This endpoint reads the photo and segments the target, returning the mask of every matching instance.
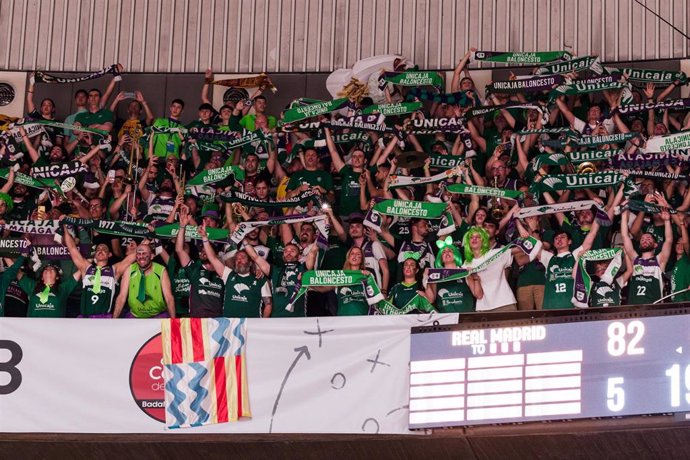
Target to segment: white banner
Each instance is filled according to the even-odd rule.
[[[458,314],[445,315],[304,318],[300,319],[248,319],[247,324],[247,357],[248,383],[252,420],[169,431],[164,428],[163,387],[161,361],[160,320],[112,320],[0,318],[0,432],[141,433],[358,433],[408,434],[408,406],[410,326],[457,323]]]

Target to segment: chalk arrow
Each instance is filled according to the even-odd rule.
[[[682,346],[679,346],[675,351],[680,354],[682,354]]]
[[[269,433],[272,433],[273,420],[277,410],[280,399],[286,383],[291,373],[302,356],[305,356],[307,360],[311,360],[311,356],[308,349],[307,345],[293,349],[297,354],[297,355],[290,366],[283,380],[279,391],[273,407],[271,420],[269,428]]]

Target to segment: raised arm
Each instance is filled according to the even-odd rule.
[[[120,290],[115,302],[115,305],[113,313],[113,318],[118,318],[120,315],[127,300],[130,283],[130,270],[125,270],[120,283]]]
[[[172,285],[167,269],[162,272],[161,280],[160,278],[162,292],[167,308],[170,318],[174,319],[176,315],[175,302],[174,296],[172,290]]]
[[[184,248],[184,242],[185,238],[186,226],[189,225],[190,218],[189,213],[189,209],[184,205],[181,207],[179,223],[180,222],[178,234],[176,235],[175,244],[175,250],[177,255],[180,262],[181,267],[186,267],[192,261],[188,253]]]
[[[265,276],[270,276],[271,267],[269,263],[257,253],[251,244],[245,244],[243,248],[252,261],[253,261]]]
[[[454,70],[453,77],[451,83],[451,92],[456,92],[460,90],[460,86],[461,74],[466,67],[472,55],[477,49],[473,47],[469,49],[457,65]]]
[[[35,148],[33,144],[28,137],[24,128],[20,126],[19,129],[23,142],[31,159],[34,163],[38,161],[40,157],[38,152]]]
[[[564,116],[570,125],[574,125],[575,119],[574,115],[567,105],[565,101],[565,96],[559,96],[556,100],[557,107]]]
[[[71,258],[74,264],[80,272],[85,272],[88,266],[89,266],[89,262],[82,256],[76,243],[66,226],[63,226],[64,233],[63,237],[63,241],[69,252]]]
[[[153,113],[150,108],[141,91],[137,90],[135,93],[135,98],[142,106],[146,115],[145,123],[150,126],[153,122],[155,117],[154,117]]]
[[[5,193],[9,193],[12,188],[13,185],[15,180],[15,172],[14,168],[10,167],[6,184],[0,189],[0,192]]]
[[[340,156],[337,150],[334,142],[329,128],[325,128],[324,130],[326,138],[327,147],[334,167],[339,172],[345,167],[345,163]]]
[[[215,251],[209,242],[205,224],[198,227],[199,232],[202,237],[202,243],[205,251],[207,255],[209,261],[212,265],[214,270],[219,277],[222,277],[225,269],[225,265],[223,263],[218,257]]]
[[[637,257],[637,253],[635,252],[628,228],[628,224],[630,211],[627,209],[622,212],[621,217],[621,237],[623,241],[623,247],[625,252],[628,257],[633,260]]]
[[[36,109],[33,98],[34,96],[35,78],[35,74],[32,74],[29,81],[29,85],[26,94],[27,112],[30,113]]]

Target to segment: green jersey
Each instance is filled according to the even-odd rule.
[[[628,295],[628,304],[633,305],[650,304],[662,297],[663,293],[663,281],[661,268],[658,261],[658,256],[647,259],[637,256],[633,262],[633,274],[629,282]]]
[[[154,156],[159,157],[166,158],[169,154],[173,154],[174,156],[179,158],[179,153],[182,142],[181,136],[176,132],[170,133],[156,133],[154,137]],[[170,128],[183,128],[183,125],[179,121],[168,118],[159,118],[154,121],[153,127]]]
[[[598,281],[593,284],[591,288],[590,303],[589,301],[591,307],[602,307],[617,306],[621,305],[621,287],[619,283],[620,278],[614,280],[612,284],[608,284],[601,281]]]
[[[130,266],[130,277],[128,295],[128,304],[130,308],[131,314],[137,318],[150,318],[158,315],[166,311],[167,307],[162,291],[162,284],[161,280],[166,268],[155,262],[152,265],[151,273],[144,275],[138,264],[135,263]]]
[[[94,315],[101,315],[111,313],[117,283],[114,270],[112,266],[106,266],[100,267],[91,263],[87,268],[82,280],[81,306],[80,311],[83,316],[88,317]]]
[[[690,287],[690,257],[686,254],[685,254],[676,262],[671,275],[671,291],[676,292]],[[673,302],[686,302],[690,301],[690,291],[687,291],[673,296]]]
[[[359,178],[362,173],[355,172],[351,165],[346,165],[339,171],[342,181],[341,190],[339,198],[339,206],[338,213],[342,216],[348,216],[353,213],[357,212],[361,212],[360,205],[360,188]]]
[[[0,276],[0,317],[4,316],[5,295],[8,289],[9,284],[15,279],[18,272],[25,260],[25,256],[21,256],[16,259],[14,263],[3,272]]]
[[[60,318],[65,317],[67,299],[78,283],[76,279],[72,276],[68,277],[59,284],[57,288],[50,288],[45,296],[44,291],[35,292],[37,281],[24,276],[19,281],[19,286],[29,297],[29,301],[27,317],[37,317]]]
[[[337,316],[357,316],[368,315],[369,309],[364,290],[363,285],[354,285],[352,286],[344,286],[336,288],[336,294],[338,298],[338,303]]]
[[[223,313],[223,317],[242,318],[257,318],[262,317],[262,297],[271,297],[270,288],[266,278],[257,279],[255,275],[251,274],[241,275],[227,268],[223,275],[223,280],[225,284],[225,293]]]
[[[389,300],[396,308],[400,309],[406,306],[417,294],[417,290],[420,289],[417,282],[413,282],[410,286],[403,282],[401,282],[394,285],[391,289],[389,293]]]
[[[316,186],[321,186],[327,191],[333,191],[333,186],[332,177],[329,172],[321,170],[310,171],[306,170],[302,170],[292,175],[288,183],[287,190],[293,190],[303,184],[307,184],[313,187]]]
[[[191,287],[190,280],[184,267],[177,269],[177,263],[175,257],[170,257],[168,262],[166,268],[171,279],[172,290],[175,301],[176,317],[189,317],[189,298]]]
[[[464,278],[459,280],[441,282],[437,284],[436,306],[438,311],[442,313],[467,312],[475,312],[475,299],[470,290]]]
[[[574,282],[572,275],[576,263],[576,259],[582,251],[581,246],[573,253],[569,252],[553,255],[545,251],[541,252],[541,262],[546,265],[546,275],[543,305],[543,309],[561,309],[574,308],[572,302]]]
[[[295,304],[292,312],[288,312],[285,308],[288,304],[291,297],[298,289],[300,276],[306,271],[304,264],[298,263],[287,263],[282,266],[274,266],[271,273],[271,278],[273,289],[273,293],[272,297],[273,301],[271,317],[305,317],[306,313],[304,296],[300,297]]]

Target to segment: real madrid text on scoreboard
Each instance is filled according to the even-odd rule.
[[[690,411],[690,315],[671,315],[619,320],[604,320],[478,329],[464,329],[460,326],[441,327],[437,330],[413,329],[411,343],[409,424],[411,429],[548,420],[682,412]]]

